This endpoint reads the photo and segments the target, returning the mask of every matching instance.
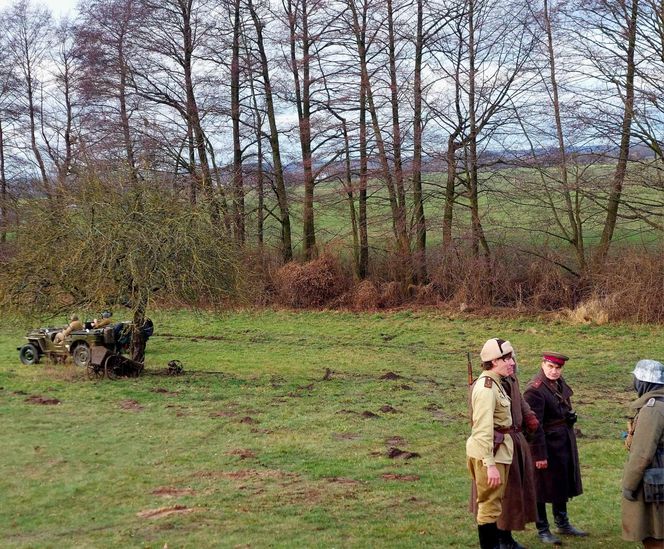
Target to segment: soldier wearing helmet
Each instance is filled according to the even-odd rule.
[[[622,483],[622,536],[624,540],[641,542],[645,548],[660,548],[664,546],[664,364],[654,360],[640,360],[632,372],[634,379],[634,388],[639,398],[630,405],[636,414],[631,423],[626,444],[629,451],[629,458],[624,467]]]

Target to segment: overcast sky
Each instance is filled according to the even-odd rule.
[[[75,8],[78,0],[32,0],[32,4],[35,5],[40,4],[46,6],[53,14],[56,18],[60,18],[61,16],[69,14],[73,17],[75,14]],[[0,9],[5,9],[14,3],[14,0],[0,0]]]

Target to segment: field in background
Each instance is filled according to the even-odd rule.
[[[534,169],[524,168],[508,168],[482,172],[479,205],[484,230],[491,244],[501,243],[523,247],[544,245],[565,249],[568,245],[551,237],[551,231],[558,232],[551,209],[542,202],[544,198],[540,172]],[[316,184],[314,209],[318,246],[330,246],[337,250],[348,250],[352,247],[351,225],[347,196],[340,181],[332,181]],[[386,242],[393,238],[391,217],[387,190],[380,180],[373,179],[369,181],[367,208],[368,216],[369,245],[378,253],[386,252]],[[423,192],[427,225],[427,244],[431,248],[441,245],[446,173],[426,172],[423,176]],[[619,219],[614,238],[615,244],[651,244],[657,242],[657,236],[643,221]],[[588,246],[596,245],[601,234],[606,215],[604,209],[587,197],[580,202],[585,226],[585,241]],[[294,185],[289,188],[290,199],[291,226],[295,248],[300,249],[302,241],[302,186]],[[463,194],[457,198],[454,215],[454,238],[460,241],[470,238],[470,217],[468,200]],[[624,201],[656,204],[660,202],[657,192],[627,181],[623,196]],[[587,168],[586,177],[594,182],[588,189],[589,193],[605,187],[612,177],[615,167],[610,164],[598,164]],[[265,219],[266,241],[277,247],[280,237],[279,224],[272,215]],[[249,216],[246,224],[250,243],[255,240],[256,214],[255,209]],[[407,189],[408,219],[412,222],[412,191]],[[644,167],[635,162],[631,167],[634,179],[641,175]],[[255,198],[251,193],[247,198],[247,212],[255,207]],[[266,202],[276,209],[276,203],[269,194]],[[562,197],[558,197],[557,207],[563,207]],[[357,195],[355,205],[357,211]]]
[[[4,426],[0,433],[0,491],[3,495],[0,530],[3,547],[342,547],[476,547],[475,523],[466,510],[469,487],[464,451],[468,431],[466,351],[477,353],[486,338],[497,335],[510,339],[517,350],[522,385],[537,371],[540,351],[551,348],[572,356],[564,375],[575,391],[585,494],[569,504],[574,523],[591,532],[590,538],[570,542],[575,547],[636,547],[620,540],[620,478],[626,454],[620,437],[633,393],[629,373],[637,359],[664,357],[664,327],[631,325],[579,326],[552,319],[452,317],[433,310],[354,314],[338,312],[242,312],[219,315],[184,312],[152,314],[157,330],[148,345],[145,375],[139,379],[90,381],[70,364],[21,366],[16,348],[30,323],[5,319],[0,326],[0,406]],[[165,374],[170,359],[182,360],[186,373],[175,378]],[[532,528],[515,536],[526,546],[538,545]]]

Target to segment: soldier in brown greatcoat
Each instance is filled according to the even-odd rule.
[[[514,455],[503,500],[503,511],[497,522],[499,533],[500,549],[523,549],[523,546],[513,539],[511,531],[524,530],[527,523],[536,522],[536,496],[534,474],[534,466],[529,447],[524,432],[534,433],[539,425],[536,415],[522,396],[516,375],[503,377],[502,384],[511,400],[511,406],[513,425],[513,432],[510,434],[514,443]]]
[[[625,465],[622,482],[623,495],[622,504],[622,536],[625,540],[642,542],[645,548],[664,548],[664,364],[653,360],[640,360],[633,371],[634,387],[639,397],[631,406],[637,412],[632,424],[626,444],[629,451],[629,459]]]
[[[543,356],[540,372],[528,384],[524,393],[524,397],[539,420],[540,425],[530,441],[531,454],[536,466],[535,474],[537,497],[537,510],[538,518],[536,523],[540,540],[546,543],[561,545],[561,540],[551,533],[546,513],[546,503],[552,503],[554,518],[557,528],[556,533],[573,536],[588,536],[586,532],[580,530],[571,525],[567,513],[567,500],[582,493],[582,486],[576,437],[573,426],[576,421],[576,416],[571,403],[572,390],[562,377],[562,369],[568,357],[558,353],[546,352]]]
[[[66,337],[70,335],[72,331],[81,330],[85,327],[77,315],[73,314],[70,318],[70,322],[66,328],[62,331],[57,333],[54,338],[54,343],[59,344],[63,342]]]

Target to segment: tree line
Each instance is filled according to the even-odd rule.
[[[282,261],[316,258],[322,244],[315,216],[325,209],[316,190],[333,187],[344,202],[354,271],[359,279],[369,276],[373,249],[370,206],[380,200],[388,214],[389,233],[380,239],[401,263],[400,277],[419,284],[429,279],[431,245],[426,240],[436,228],[436,257],[442,261],[460,251],[490,261],[505,229],[515,229],[567,254],[558,264],[579,278],[602,269],[621,222],[638,222],[643,231],[661,235],[664,223],[664,4],[659,0],[271,0],[81,0],[75,18],[55,20],[45,8],[28,0],[17,0],[1,12],[0,107],[0,238],[7,249],[21,224],[23,203],[31,196],[57,212],[76,199],[72,192],[93,178],[117,189],[165,188],[199,215],[204,211],[216,237],[238,249],[269,253],[276,249]],[[490,209],[506,212],[498,225],[487,221]],[[278,226],[277,238],[269,238],[267,225]],[[295,223],[301,223],[301,242],[294,240]],[[526,208],[528,216],[509,216]]]

